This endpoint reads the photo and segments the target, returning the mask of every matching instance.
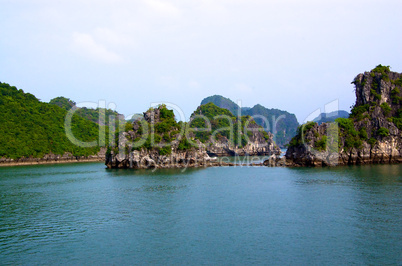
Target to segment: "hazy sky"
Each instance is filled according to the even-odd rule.
[[[152,102],[169,102],[181,107],[188,118],[204,97],[219,94],[250,107],[258,103],[270,108],[278,108],[296,114],[300,123],[312,112],[330,102],[338,99],[340,108],[348,111],[355,100],[353,87],[350,83],[358,73],[370,70],[379,64],[390,65],[393,71],[402,72],[402,0],[331,1],[287,0],[276,1],[238,0],[72,0],[65,1],[46,0],[0,0],[0,81],[8,83],[35,95],[44,102],[58,96],[64,96],[78,102],[105,100],[109,103],[115,103],[117,111],[127,115],[145,111]]]

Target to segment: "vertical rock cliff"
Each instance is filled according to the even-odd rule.
[[[402,157],[402,74],[390,71],[389,67],[380,65],[369,72],[357,75],[353,82],[356,94],[356,102],[351,111],[350,118],[338,118],[335,123],[319,125],[313,122],[302,125],[298,130],[297,136],[293,138],[285,156],[287,166],[314,166],[337,165],[364,164],[387,163],[402,163]]]

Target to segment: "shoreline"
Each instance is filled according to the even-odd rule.
[[[16,162],[1,162],[0,164],[0,168],[3,167],[23,166],[42,165],[60,164],[77,163],[96,162],[103,162],[106,160],[103,158],[92,158],[88,159],[77,159],[57,160],[49,160],[41,161],[39,158],[38,161]]]
[[[255,166],[274,167],[299,168],[302,167],[309,168],[332,167],[354,165],[390,165],[401,164],[401,161],[384,162],[377,162],[361,163],[349,164],[341,163],[334,165],[310,165],[290,164],[286,164],[286,161],[281,158],[277,158],[277,160],[268,160],[260,162],[232,162],[228,161],[224,162],[219,160],[214,162],[201,163],[189,164],[178,164],[173,166],[171,165],[159,166],[146,168],[130,168],[133,169],[170,169],[197,168],[220,167],[257,167]],[[98,162],[101,163],[105,163],[105,158],[86,158],[51,160],[44,160],[39,158],[37,159],[29,159],[32,161],[18,162],[0,162],[0,168],[3,167],[27,166],[40,165],[67,164]],[[129,168],[123,168],[115,167],[110,168],[105,165],[107,169],[131,169]]]

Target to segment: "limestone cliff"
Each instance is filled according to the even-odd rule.
[[[115,146],[109,149],[106,155],[106,164],[108,168],[132,168],[136,169],[149,168],[174,168],[222,165],[218,160],[213,159],[209,156],[260,155],[280,154],[280,150],[272,140],[272,136],[263,131],[252,119],[247,122],[247,133],[234,129],[240,129],[247,119],[243,117],[241,121],[232,116],[225,116],[218,114],[219,118],[212,118],[210,122],[207,116],[200,118],[202,112],[197,111],[198,117],[192,116],[190,123],[176,122],[172,111],[162,105],[157,108],[152,108],[143,114],[143,118],[127,124],[125,129],[116,140]],[[213,125],[209,128],[205,128],[205,123]],[[225,127],[227,125],[233,125],[232,129]]]
[[[371,71],[360,74],[353,80],[356,90],[356,101],[349,118],[338,118],[335,123],[325,123],[320,126],[314,122],[310,122],[300,127],[297,136],[293,138],[285,156],[287,166],[314,166],[337,165],[390,163],[402,163],[402,93],[402,74],[390,71],[389,67],[379,65]]]
[[[211,160],[201,142],[194,139],[191,133],[187,134],[192,142],[192,145],[185,136],[185,127],[184,123],[178,123],[175,121],[173,111],[168,109],[163,104],[157,108],[152,108],[143,113],[143,118],[128,124],[125,131],[119,137],[115,147],[107,151],[105,164],[109,168],[132,168],[136,169],[153,168],[176,168],[199,165],[202,165]]]

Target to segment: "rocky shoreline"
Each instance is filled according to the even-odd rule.
[[[4,167],[21,166],[41,165],[61,164],[78,163],[98,162],[104,162],[104,159],[100,158],[96,159],[85,159],[65,160],[50,160],[46,161],[40,160],[41,159],[36,160],[21,162],[4,162],[0,163],[0,167]]]
[[[0,167],[16,166],[33,165],[57,164],[77,163],[92,162],[104,162],[106,157],[106,148],[101,148],[98,154],[94,155],[86,156],[75,156],[70,153],[66,153],[62,155],[48,154],[41,158],[22,158],[16,159],[4,158],[0,158]]]

